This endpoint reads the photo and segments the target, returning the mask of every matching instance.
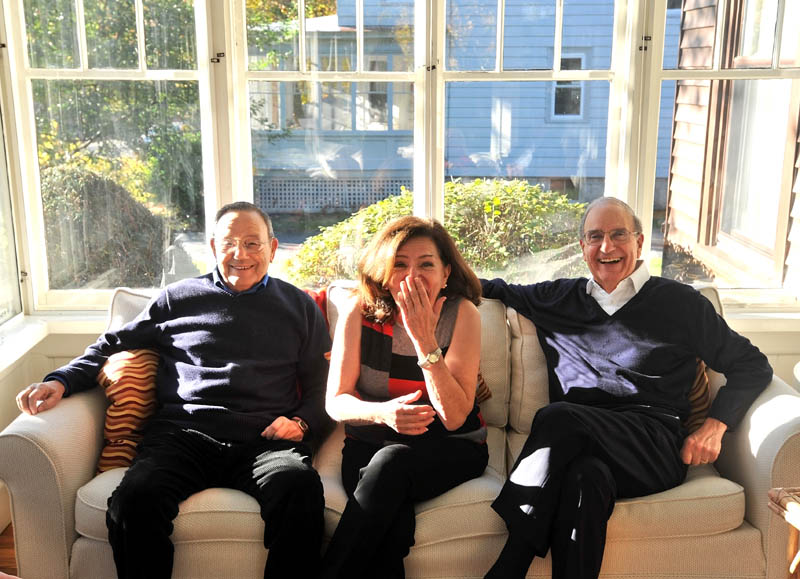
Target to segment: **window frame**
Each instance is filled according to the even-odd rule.
[[[719,52],[715,56],[715,67],[709,70],[663,70],[663,33],[668,0],[615,0],[611,64],[608,70],[560,70],[564,2],[554,0],[556,15],[552,70],[503,71],[504,1],[498,1],[496,65],[493,71],[453,71],[445,69],[446,3],[415,0],[414,68],[410,71],[364,72],[363,2],[357,0],[357,69],[350,72],[309,71],[307,67],[305,36],[299,39],[298,71],[248,71],[245,22],[245,0],[196,0],[197,60],[197,71],[181,71],[178,77],[197,81],[200,86],[206,229],[208,235],[216,208],[233,200],[253,201],[252,160],[247,84],[249,80],[387,82],[410,82],[414,96],[414,213],[443,220],[445,210],[443,197],[445,124],[444,97],[447,83],[513,81],[548,82],[581,82],[582,95],[586,95],[585,81],[606,81],[610,84],[606,152],[606,190],[629,203],[643,220],[646,238],[651,239],[657,141],[661,83],[665,80],[700,79],[727,80],[754,78],[800,78],[800,69],[778,67],[775,53],[771,69],[721,69]],[[14,219],[18,229],[17,252],[22,284],[23,308],[26,313],[72,309],[105,309],[112,290],[48,290],[41,205],[38,189],[38,167],[22,160],[36,157],[35,128],[32,115],[30,78],[64,78],[60,71],[28,68],[21,0],[3,0],[1,20],[7,37],[8,60],[2,63],[8,125],[12,128],[6,132],[9,152]],[[163,77],[163,73],[100,70],[85,73],[85,78],[144,80]],[[779,0],[778,37],[781,33],[786,0]],[[304,32],[304,18],[300,18],[301,36]],[[719,10],[719,23],[726,11]]]

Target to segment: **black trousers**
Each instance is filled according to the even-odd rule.
[[[528,545],[531,555],[545,556],[549,547],[553,564],[552,578],[577,579],[594,578],[599,575],[605,544],[607,523],[617,499],[647,495],[677,486],[685,479],[686,468],[679,455],[685,432],[677,418],[641,411],[607,409],[557,401],[538,411],[533,420],[531,432],[504,487],[492,506],[505,521],[513,538]]]
[[[262,439],[248,443],[224,443],[196,431],[161,424],[148,430],[139,446],[138,455],[109,500],[106,521],[119,579],[147,578],[152,579],[168,579],[172,574],[174,548],[170,538],[179,503],[195,492],[212,487],[226,487],[241,490],[257,499],[265,525],[264,544],[270,551],[263,575],[274,578],[291,577],[314,577],[318,571],[323,524],[323,495],[321,481],[311,465],[310,449],[303,443]]]
[[[435,497],[460,484],[482,474],[488,462],[488,451],[486,445],[455,438],[419,442],[412,445],[398,444],[378,446],[347,437],[343,451],[342,478],[349,500],[324,557],[322,578],[358,579],[363,577],[388,579],[405,577],[403,559],[414,544],[415,522],[414,503]]]

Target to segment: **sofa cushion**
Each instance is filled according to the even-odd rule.
[[[721,533],[736,529],[743,524],[745,509],[745,496],[743,487],[734,482],[720,476],[711,464],[689,467],[684,483],[672,489],[642,497],[618,500],[609,524],[609,536],[619,539],[636,539],[699,536]]]
[[[509,424],[514,431],[522,433],[529,433],[534,415],[541,408],[549,403],[548,375],[546,359],[539,343],[537,332],[533,323],[509,307],[506,311],[511,340],[510,348],[511,364],[511,392],[509,412]]]
[[[249,540],[263,542],[264,527],[257,500],[241,491],[224,488],[210,488],[194,494],[179,504],[179,513],[174,522],[172,537],[174,543],[202,541]],[[118,485],[127,469],[118,468],[101,473],[77,491],[75,513],[76,531],[82,536],[101,541],[108,541],[105,520],[108,498]]]
[[[481,414],[487,425],[497,427],[505,427],[507,423],[507,417],[510,393],[509,373],[511,368],[511,359],[509,353],[511,340],[505,314],[505,307],[499,300],[489,299],[483,299],[478,309],[481,316],[481,362],[480,366],[481,374],[488,388],[491,392],[491,397],[483,401],[480,406]]]

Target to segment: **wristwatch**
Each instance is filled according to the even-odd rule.
[[[309,428],[308,424],[301,418],[296,416],[291,418],[291,420],[296,422],[299,426],[304,436],[307,432],[308,432]]]
[[[423,358],[418,360],[418,366],[422,368],[427,368],[436,363],[440,360],[442,356],[442,352],[441,348],[437,347],[434,351],[428,354]]]

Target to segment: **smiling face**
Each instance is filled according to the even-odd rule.
[[[266,274],[279,241],[274,237],[270,239],[267,225],[258,213],[251,211],[231,211],[221,216],[215,227],[214,236],[211,240],[211,249],[214,254],[219,271],[226,285],[235,292],[246,291],[258,283]],[[250,251],[245,248],[247,243],[262,242],[264,247],[257,251]],[[230,242],[231,249],[226,252],[223,248],[225,241]]]
[[[622,280],[629,276],[636,268],[637,261],[641,254],[644,237],[640,234],[631,235],[625,243],[617,243],[612,240],[610,235],[605,235],[603,241],[598,245],[587,245],[583,239],[579,240],[583,253],[583,257],[589,268],[595,281],[608,293],[612,292]],[[616,205],[602,203],[591,209],[585,220],[584,232],[594,231],[609,232],[623,229],[629,231],[635,231],[634,219],[623,208]]]
[[[428,237],[413,237],[399,247],[395,256],[394,266],[388,286],[392,296],[396,296],[400,288],[400,283],[408,276],[420,278],[431,302],[435,300],[444,286],[451,271],[451,266],[443,264],[437,247],[434,241]]]

